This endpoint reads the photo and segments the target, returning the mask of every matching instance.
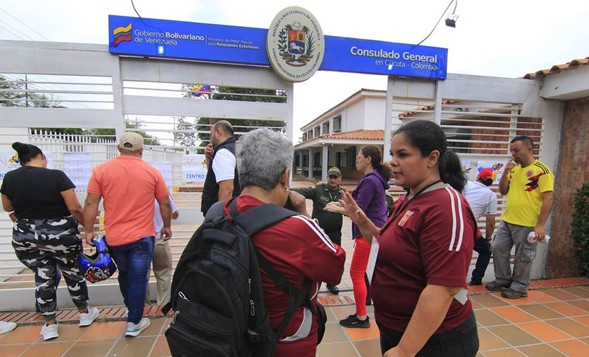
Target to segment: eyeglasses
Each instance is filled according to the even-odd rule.
[[[329,178],[336,179],[340,176],[334,175],[329,175]]]

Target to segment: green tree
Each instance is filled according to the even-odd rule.
[[[91,141],[95,143],[99,137],[106,140],[116,140],[115,128],[94,128],[90,129],[78,128],[32,128],[33,130],[50,132],[51,133],[63,134],[84,135],[91,136]],[[157,146],[161,145],[160,141],[156,137],[152,136],[141,130],[136,130],[142,127],[142,123],[136,119],[133,121],[126,121],[125,123],[126,129],[133,129],[133,131],[144,137],[144,143],[147,145],[152,145]]]
[[[572,226],[571,235],[579,265],[579,272],[584,276],[589,276],[589,183],[585,183],[578,189],[576,194],[574,197],[574,208],[572,218]]]
[[[157,146],[162,145],[157,138],[148,134],[144,131],[140,130],[136,130],[141,128],[143,124],[137,117],[135,120],[126,120],[125,125],[126,129],[133,129],[133,131],[144,137],[144,143],[147,145],[153,145]],[[84,134],[101,138],[115,140],[116,138],[115,129],[111,128],[94,128],[84,130]]]
[[[161,144],[157,138],[153,136],[147,134],[145,131],[139,130],[143,125],[142,125],[141,121],[136,118],[133,122],[133,120],[129,121],[126,121],[126,128],[129,129],[134,129],[133,131],[137,133],[143,137],[144,139],[144,144],[149,145],[159,146]],[[114,130],[113,128],[113,132],[114,134]]]
[[[226,100],[256,102],[286,103],[287,97],[284,91],[272,89],[247,88],[239,87],[227,87],[222,86],[213,88],[211,100]],[[260,127],[277,128],[283,128],[287,125],[285,121],[279,121],[256,119],[247,119],[249,120],[240,119],[222,118],[232,124],[235,131],[240,133],[247,132]],[[196,122],[195,127],[201,147],[206,146],[210,140],[210,126],[221,118],[200,117]]]
[[[174,133],[174,141],[183,146],[192,147],[196,146],[198,138],[195,132],[195,122],[188,121],[183,117],[177,117],[176,120],[176,125]]]
[[[9,107],[26,107],[49,108],[65,108],[65,106],[49,97],[44,94],[41,94],[33,92],[26,92],[27,86],[26,81],[19,79],[10,82],[6,77],[0,75],[0,106]]]
[[[23,107],[26,105],[24,89],[25,85],[24,81],[20,80],[14,81],[8,81],[5,77],[0,75],[0,106],[7,107]]]

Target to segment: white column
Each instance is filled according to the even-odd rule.
[[[328,166],[329,152],[329,144],[323,144],[322,149],[322,179],[321,179],[323,182],[327,182],[327,172],[329,168]]]
[[[308,150],[308,178],[311,179],[313,178],[313,156],[312,150],[310,147]]]
[[[384,133],[383,162],[390,162],[391,158],[390,154],[392,134],[391,132],[392,126],[392,120],[393,90],[394,82],[392,76],[389,76],[387,83],[387,92],[385,110]]]
[[[435,83],[435,99],[434,118],[435,122],[439,125],[441,124],[442,98],[443,91],[442,89],[444,81],[437,80]]]

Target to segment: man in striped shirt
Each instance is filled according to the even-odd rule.
[[[502,291],[502,296],[506,298],[515,299],[527,296],[533,259],[536,255],[537,243],[545,240],[546,232],[546,223],[553,203],[554,176],[550,169],[543,163],[533,157],[533,140],[527,136],[517,136],[510,143],[510,150],[512,158],[506,165],[499,186],[500,193],[507,196],[504,213],[493,243],[493,258],[495,274],[495,280],[485,286],[489,291]],[[515,245],[515,254],[513,270],[512,272],[509,260],[511,248]],[[529,242],[526,237],[533,231],[538,241]]]

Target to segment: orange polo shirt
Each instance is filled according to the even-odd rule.
[[[95,168],[88,184],[87,192],[102,196],[104,200],[105,222],[105,227],[107,243],[112,246],[118,246],[132,243],[146,236],[155,236],[154,219],[154,199],[162,199],[169,196],[169,191],[164,179],[158,170],[144,161],[139,157],[127,155],[121,155],[116,158],[105,163]]]

